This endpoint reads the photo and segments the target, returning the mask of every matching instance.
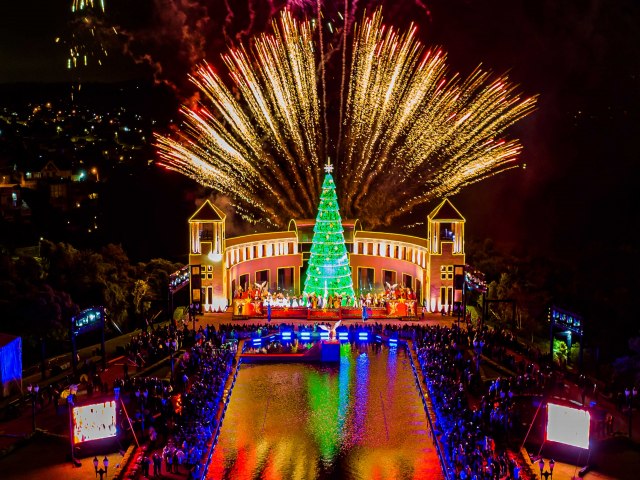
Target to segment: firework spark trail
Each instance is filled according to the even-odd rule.
[[[204,158],[220,160],[211,164],[210,172],[201,161],[196,169],[190,169],[188,163],[191,159],[184,148],[174,152],[175,142],[165,137],[158,137],[160,154],[167,167],[181,172],[217,189],[221,188],[246,201],[248,188],[253,194],[267,187],[267,198],[260,204],[275,204],[282,213],[297,217],[315,208],[315,192],[319,183],[319,158],[315,146],[323,139],[319,121],[319,102],[316,92],[315,65],[311,23],[299,25],[286,12],[278,25],[274,25],[275,35],[261,35],[255,42],[252,56],[244,47],[233,49],[223,57],[232,78],[252,116],[246,116],[231,92],[210,68],[202,67],[192,79],[225,123],[219,121],[212,115],[197,114],[185,108],[188,129],[180,135],[179,141]],[[266,136],[272,149],[265,150],[262,139]],[[233,172],[229,172],[227,166],[233,166]]]
[[[209,131],[207,123],[201,123],[197,133],[204,134],[194,138],[201,138],[204,143],[211,137],[215,139],[222,136],[228,144],[233,144],[235,150],[228,150],[224,148],[217,155],[232,161],[220,163],[224,167],[232,164],[234,173],[245,173],[243,181],[250,184],[255,191],[262,185],[267,185],[271,203],[279,204],[282,209],[286,206],[285,200],[295,207],[293,211],[301,210],[294,191],[290,188],[281,168],[274,162],[272,157],[263,150],[260,140],[261,134],[254,129],[252,118],[247,117],[241,107],[211,69],[202,67],[193,80],[208,97],[217,112],[221,112],[224,119],[232,127],[230,133],[225,129],[224,125],[212,117],[213,131]],[[269,167],[265,172],[254,168],[252,163],[246,160],[251,158],[261,161]],[[278,186],[285,187],[285,190],[277,190]],[[255,105],[261,103],[259,98]],[[242,58],[237,60],[242,64]]]
[[[344,24],[341,41],[342,46],[342,59],[341,82],[340,91],[339,122],[338,136],[336,148],[336,152],[340,153],[341,147],[342,134],[344,110],[344,96],[347,68],[347,49],[343,46],[346,46],[348,38],[347,33],[350,29],[348,27],[350,19],[349,12],[349,4],[348,0],[345,0],[344,5]]]
[[[312,33],[309,23],[298,28],[289,13],[285,12],[282,17],[280,27],[275,36],[262,35],[255,43],[256,54],[254,59],[259,65],[255,70],[256,76],[251,71],[251,63],[245,56],[237,72],[239,79],[243,74],[251,79],[247,84],[250,88],[245,88],[245,81],[240,84],[244,95],[252,104],[252,111],[256,113],[262,128],[270,133],[277,142],[278,150],[285,158],[293,174],[295,183],[306,188],[301,193],[307,209],[313,209],[315,203],[313,193],[319,183],[318,176],[310,166],[319,164],[316,149],[306,149],[319,140],[320,130],[314,123],[318,116],[318,101],[316,95],[309,95],[316,92],[312,40]],[[308,160],[302,164],[307,167],[307,171],[301,172],[299,159]],[[312,183],[306,183],[304,178],[309,178]]]
[[[320,63],[321,81],[322,95],[323,101],[322,105],[327,106],[325,62],[323,34],[321,0],[317,0],[317,26],[319,38]],[[325,107],[322,112],[324,124],[324,131],[328,134],[328,125],[327,110]],[[324,154],[328,155],[328,142],[329,134],[324,135]]]
[[[403,32],[383,25],[381,9],[355,23],[353,32],[341,32],[345,39],[352,34],[348,59],[343,53],[343,78],[337,82],[342,119],[338,130],[340,135],[335,164],[340,171],[338,191],[345,218],[359,218],[370,228],[390,223],[395,217],[410,212],[412,208],[459,191],[464,187],[516,166],[522,147],[518,140],[505,138],[506,130],[535,109],[536,97],[521,98],[505,76],[496,78],[479,68],[465,79],[447,72],[446,55],[439,49],[426,50],[417,39],[415,25]],[[203,94],[197,111],[183,110],[186,126],[174,140],[157,134],[157,144],[162,164],[232,197],[241,216],[283,227],[290,218],[313,218],[316,212],[321,173],[319,168],[328,153],[327,85],[317,77],[324,63],[320,19],[297,21],[286,9],[273,24],[273,34],[263,34],[252,40],[251,47],[232,48],[223,58],[233,87],[229,88],[206,64],[191,78]],[[345,4],[345,24],[349,23],[349,7]]]
[[[375,205],[384,202],[386,210],[393,213],[384,216],[382,223],[387,223],[395,216],[410,211],[412,207],[446,194],[456,193],[464,186],[508,168],[519,151],[517,141],[504,143],[497,147],[486,141],[502,135],[506,128],[532,111],[535,105],[535,97],[522,101],[514,93],[514,87],[505,88],[506,78],[500,78],[485,88],[490,74],[478,70],[460,85],[456,77],[446,83],[444,56],[427,53],[426,60],[415,66],[423,47],[415,39],[413,29],[400,38],[391,30],[386,31],[377,13],[356,32],[353,49],[357,53],[352,60],[351,83],[347,105],[347,122],[352,128],[345,135],[351,137],[344,158],[347,171],[358,170],[341,189],[347,200],[341,203],[347,215],[376,216]],[[408,184],[409,179],[425,187],[423,194],[417,194]]]
[[[92,0],[73,0],[71,9],[73,13],[84,10],[93,9],[96,7],[96,4],[99,4],[100,9],[104,14],[105,8],[104,0],[100,0],[99,2]]]
[[[104,0],[99,1],[89,0],[73,0],[71,4],[72,19],[70,23],[71,29],[70,38],[63,42],[69,44],[69,53],[67,57],[67,68],[72,69],[89,66],[94,60],[97,65],[102,65],[103,60],[108,56],[108,48],[114,45],[118,33],[115,27],[107,25],[105,18],[105,5]],[[59,37],[56,42],[60,41]]]
[[[362,56],[366,63],[361,67],[356,67],[355,72],[362,72],[362,77],[358,77],[358,73],[353,75],[358,85],[354,89],[358,94],[354,100],[359,103],[365,103],[373,107],[367,114],[368,122],[361,118],[358,122],[359,126],[364,127],[357,135],[363,138],[364,150],[358,153],[365,161],[362,170],[368,173],[365,177],[359,174],[357,183],[353,193],[357,193],[354,206],[358,209],[359,199],[366,196],[370,186],[378,174],[388,169],[384,167],[389,164],[389,151],[398,141],[398,135],[406,125],[407,115],[402,116],[402,105],[412,105],[402,101],[402,96],[416,98],[410,93],[413,81],[409,73],[415,70],[414,66],[418,60],[419,49],[413,48],[400,48],[407,40],[399,40],[395,31],[380,29],[375,27],[376,17],[371,25],[365,25],[365,30],[375,34],[367,43],[366,55]],[[413,36],[411,30],[407,35],[408,40]],[[356,155],[350,155],[352,163]],[[363,89],[359,86],[364,85],[368,87]],[[377,37],[378,33],[385,38]]]

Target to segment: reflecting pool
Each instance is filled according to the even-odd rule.
[[[207,471],[206,479],[283,479],[299,480],[310,479],[444,479],[430,433],[425,411],[416,385],[408,354],[403,347],[389,349],[385,346],[341,344],[341,364],[332,366],[316,364],[242,364],[227,410],[219,439]]]

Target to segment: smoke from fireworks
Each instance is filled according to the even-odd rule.
[[[317,20],[296,20],[287,9],[273,23],[273,34],[260,34],[249,47],[242,44],[223,55],[227,76],[220,76],[211,65],[204,63],[190,79],[199,89],[202,101],[196,108],[182,108],[184,126],[172,136],[156,135],[161,163],[233,198],[238,211],[248,219],[259,220],[281,227],[291,218],[315,217],[322,173],[320,166],[329,156],[336,165],[338,194],[343,217],[361,219],[369,229],[386,224],[417,206],[459,191],[465,186],[514,167],[522,147],[517,140],[504,138],[507,129],[535,109],[535,97],[521,98],[505,76],[495,77],[479,68],[466,79],[448,73],[445,54],[439,49],[428,50],[417,40],[415,26],[401,32],[383,23],[380,9],[365,18],[344,36],[352,36],[345,61],[335,56],[348,81],[343,89],[342,74],[334,82],[326,81],[326,91],[340,102],[340,125],[326,126],[325,116],[337,109],[324,100],[324,78],[317,78],[322,62]]]
[[[254,37],[269,27],[273,18],[285,7],[298,16],[317,17],[318,0],[149,0],[132,2],[128,0],[109,0],[111,16],[123,41],[122,50],[138,64],[146,65],[150,68],[157,83],[169,86],[182,98],[190,97],[192,85],[185,82],[188,73],[192,73],[204,59],[217,58],[229,47],[252,41]],[[390,3],[387,13],[391,11],[412,18],[418,16],[421,22],[424,16],[430,19],[430,14],[421,0],[402,2],[401,7],[393,0],[321,0],[324,25],[335,32],[343,28],[341,22],[346,22],[345,29],[351,30],[353,20],[366,9],[373,9],[372,5]],[[342,49],[343,35],[334,35],[335,43],[326,42],[325,62]]]

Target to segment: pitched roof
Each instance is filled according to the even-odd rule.
[[[465,222],[466,220],[446,197],[428,216],[430,221],[436,221]]]
[[[217,221],[225,221],[226,216],[223,212],[214,205],[207,199],[200,207],[192,216],[189,220],[189,222]]]

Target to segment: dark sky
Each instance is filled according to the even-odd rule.
[[[391,1],[359,0],[359,9],[383,4],[385,20],[402,28],[415,21],[426,44],[441,46],[447,52],[451,69],[467,76],[478,64],[498,74],[508,72],[511,80],[520,85],[523,95],[539,95],[538,110],[510,130],[525,145],[522,160],[527,169],[512,170],[470,187],[452,199],[468,220],[467,234],[476,238],[491,237],[499,243],[583,257],[604,249],[612,253],[611,262],[629,261],[629,248],[638,253],[631,231],[637,223],[637,140],[640,136],[639,102],[640,88],[640,2],[632,0],[601,1],[501,0],[397,0]],[[65,50],[72,37],[70,0],[50,0],[38,2],[4,2],[0,10],[0,83],[20,81],[98,80],[106,82],[155,73],[156,78],[180,87],[191,65],[203,58],[215,61],[225,43],[261,30],[270,13],[285,3],[253,0],[228,2],[211,0],[105,0],[109,24],[118,25],[118,37],[102,32],[111,52],[103,68],[89,68],[69,72],[65,67]],[[316,1],[290,1],[291,8],[306,9]],[[326,9],[341,8],[342,1],[322,2]],[[144,60],[146,67],[136,66],[132,59]],[[129,56],[119,53],[126,44]]]

